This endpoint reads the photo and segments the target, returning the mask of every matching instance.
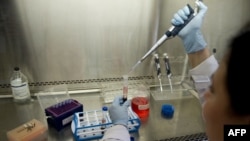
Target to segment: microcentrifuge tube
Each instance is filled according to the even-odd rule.
[[[106,120],[108,111],[108,107],[107,106],[103,106],[102,109],[102,117],[101,122],[102,126],[101,124],[101,129],[104,130],[105,129],[105,125],[103,124],[106,124]]]
[[[123,75],[123,101],[124,103],[127,99],[128,91],[128,75]]]

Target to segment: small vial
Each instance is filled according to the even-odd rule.
[[[128,75],[123,75],[123,101],[124,103],[127,99],[128,91]]]
[[[106,122],[106,119],[108,115],[107,116],[108,112],[108,107],[107,106],[103,106],[102,109],[102,114],[101,125],[102,123],[101,129],[104,130],[105,129],[105,125],[102,124],[106,124],[107,120]]]

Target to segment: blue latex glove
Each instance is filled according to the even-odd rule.
[[[207,6],[202,2],[199,1],[195,3],[197,3],[199,10],[199,11],[195,17],[180,31],[178,35],[183,41],[185,49],[187,53],[193,53],[201,50],[205,48],[207,44],[203,37],[203,36],[200,29],[202,24],[203,18],[207,10]],[[183,24],[184,22],[188,17],[187,17],[190,13],[189,9],[186,5],[183,9],[181,9],[176,13],[175,13],[173,18],[171,21],[171,23],[175,26],[177,26]]]
[[[127,127],[128,121],[128,108],[130,105],[130,100],[125,101],[122,105],[121,103],[123,102],[123,97],[121,96],[116,96],[112,104],[109,109],[109,114],[112,121],[114,125],[125,125],[123,126]]]

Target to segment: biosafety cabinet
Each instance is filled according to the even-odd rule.
[[[179,1],[171,0],[72,0],[0,0],[0,107],[1,119],[0,124],[2,128],[0,134],[0,140],[6,140],[6,131],[11,129],[34,118],[39,119],[45,124],[44,114],[36,97],[37,93],[61,84],[66,84],[70,96],[80,101],[83,105],[85,110],[93,110],[111,102],[114,95],[119,94],[123,84],[123,75],[128,73],[137,62],[171,26],[171,20],[175,12],[188,4],[195,9],[195,0],[185,0]],[[142,85],[150,95],[151,109],[149,118],[147,122],[142,122],[139,131],[131,136],[141,141],[166,139],[192,135],[204,136],[204,126],[200,114],[200,106],[188,74],[189,66],[187,57],[180,38],[176,36],[166,41],[134,69],[129,75],[129,92],[136,90]],[[209,7],[203,22],[202,31],[210,49],[217,59],[220,60],[231,36],[244,24],[250,19],[249,15],[250,1],[246,0],[212,0],[203,2]],[[10,85],[10,77],[13,70],[17,65],[27,77],[33,101],[28,104],[20,105],[13,103]],[[49,140],[73,140],[71,129],[67,127],[62,133],[49,129]],[[166,102],[175,105],[175,115],[173,119],[167,120],[161,117],[159,107]],[[164,58],[167,53],[171,70],[171,85],[167,75]],[[156,53],[159,58],[159,64],[161,72],[161,80],[158,79],[155,58]],[[172,92],[177,94],[172,97],[165,94]],[[160,123],[164,127],[158,126]]]

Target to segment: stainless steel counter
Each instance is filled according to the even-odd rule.
[[[201,116],[201,107],[198,99],[194,96],[188,91],[175,92],[171,94],[167,91],[160,92],[156,89],[151,91],[150,102],[150,115],[148,120],[142,122],[141,126],[138,133],[131,134],[135,139],[137,141],[148,141],[165,139],[169,138],[182,136],[204,132],[204,127]],[[42,110],[36,97],[35,96],[30,103],[26,104],[18,104],[13,102],[12,98],[6,98],[0,99],[0,111],[1,115],[0,128],[1,126],[0,135],[0,141],[7,141],[6,132],[34,118],[39,120],[48,125],[45,118],[44,111]],[[84,105],[84,110],[95,110],[100,108],[104,105],[103,100],[99,93],[92,93],[90,94],[72,94],[70,98],[76,99]],[[74,139],[71,130],[69,126],[58,132],[53,128],[49,127],[48,130],[48,141],[73,141]],[[161,108],[162,104],[167,104],[171,104],[175,107],[175,111],[174,115],[172,119],[167,119],[161,116]]]

